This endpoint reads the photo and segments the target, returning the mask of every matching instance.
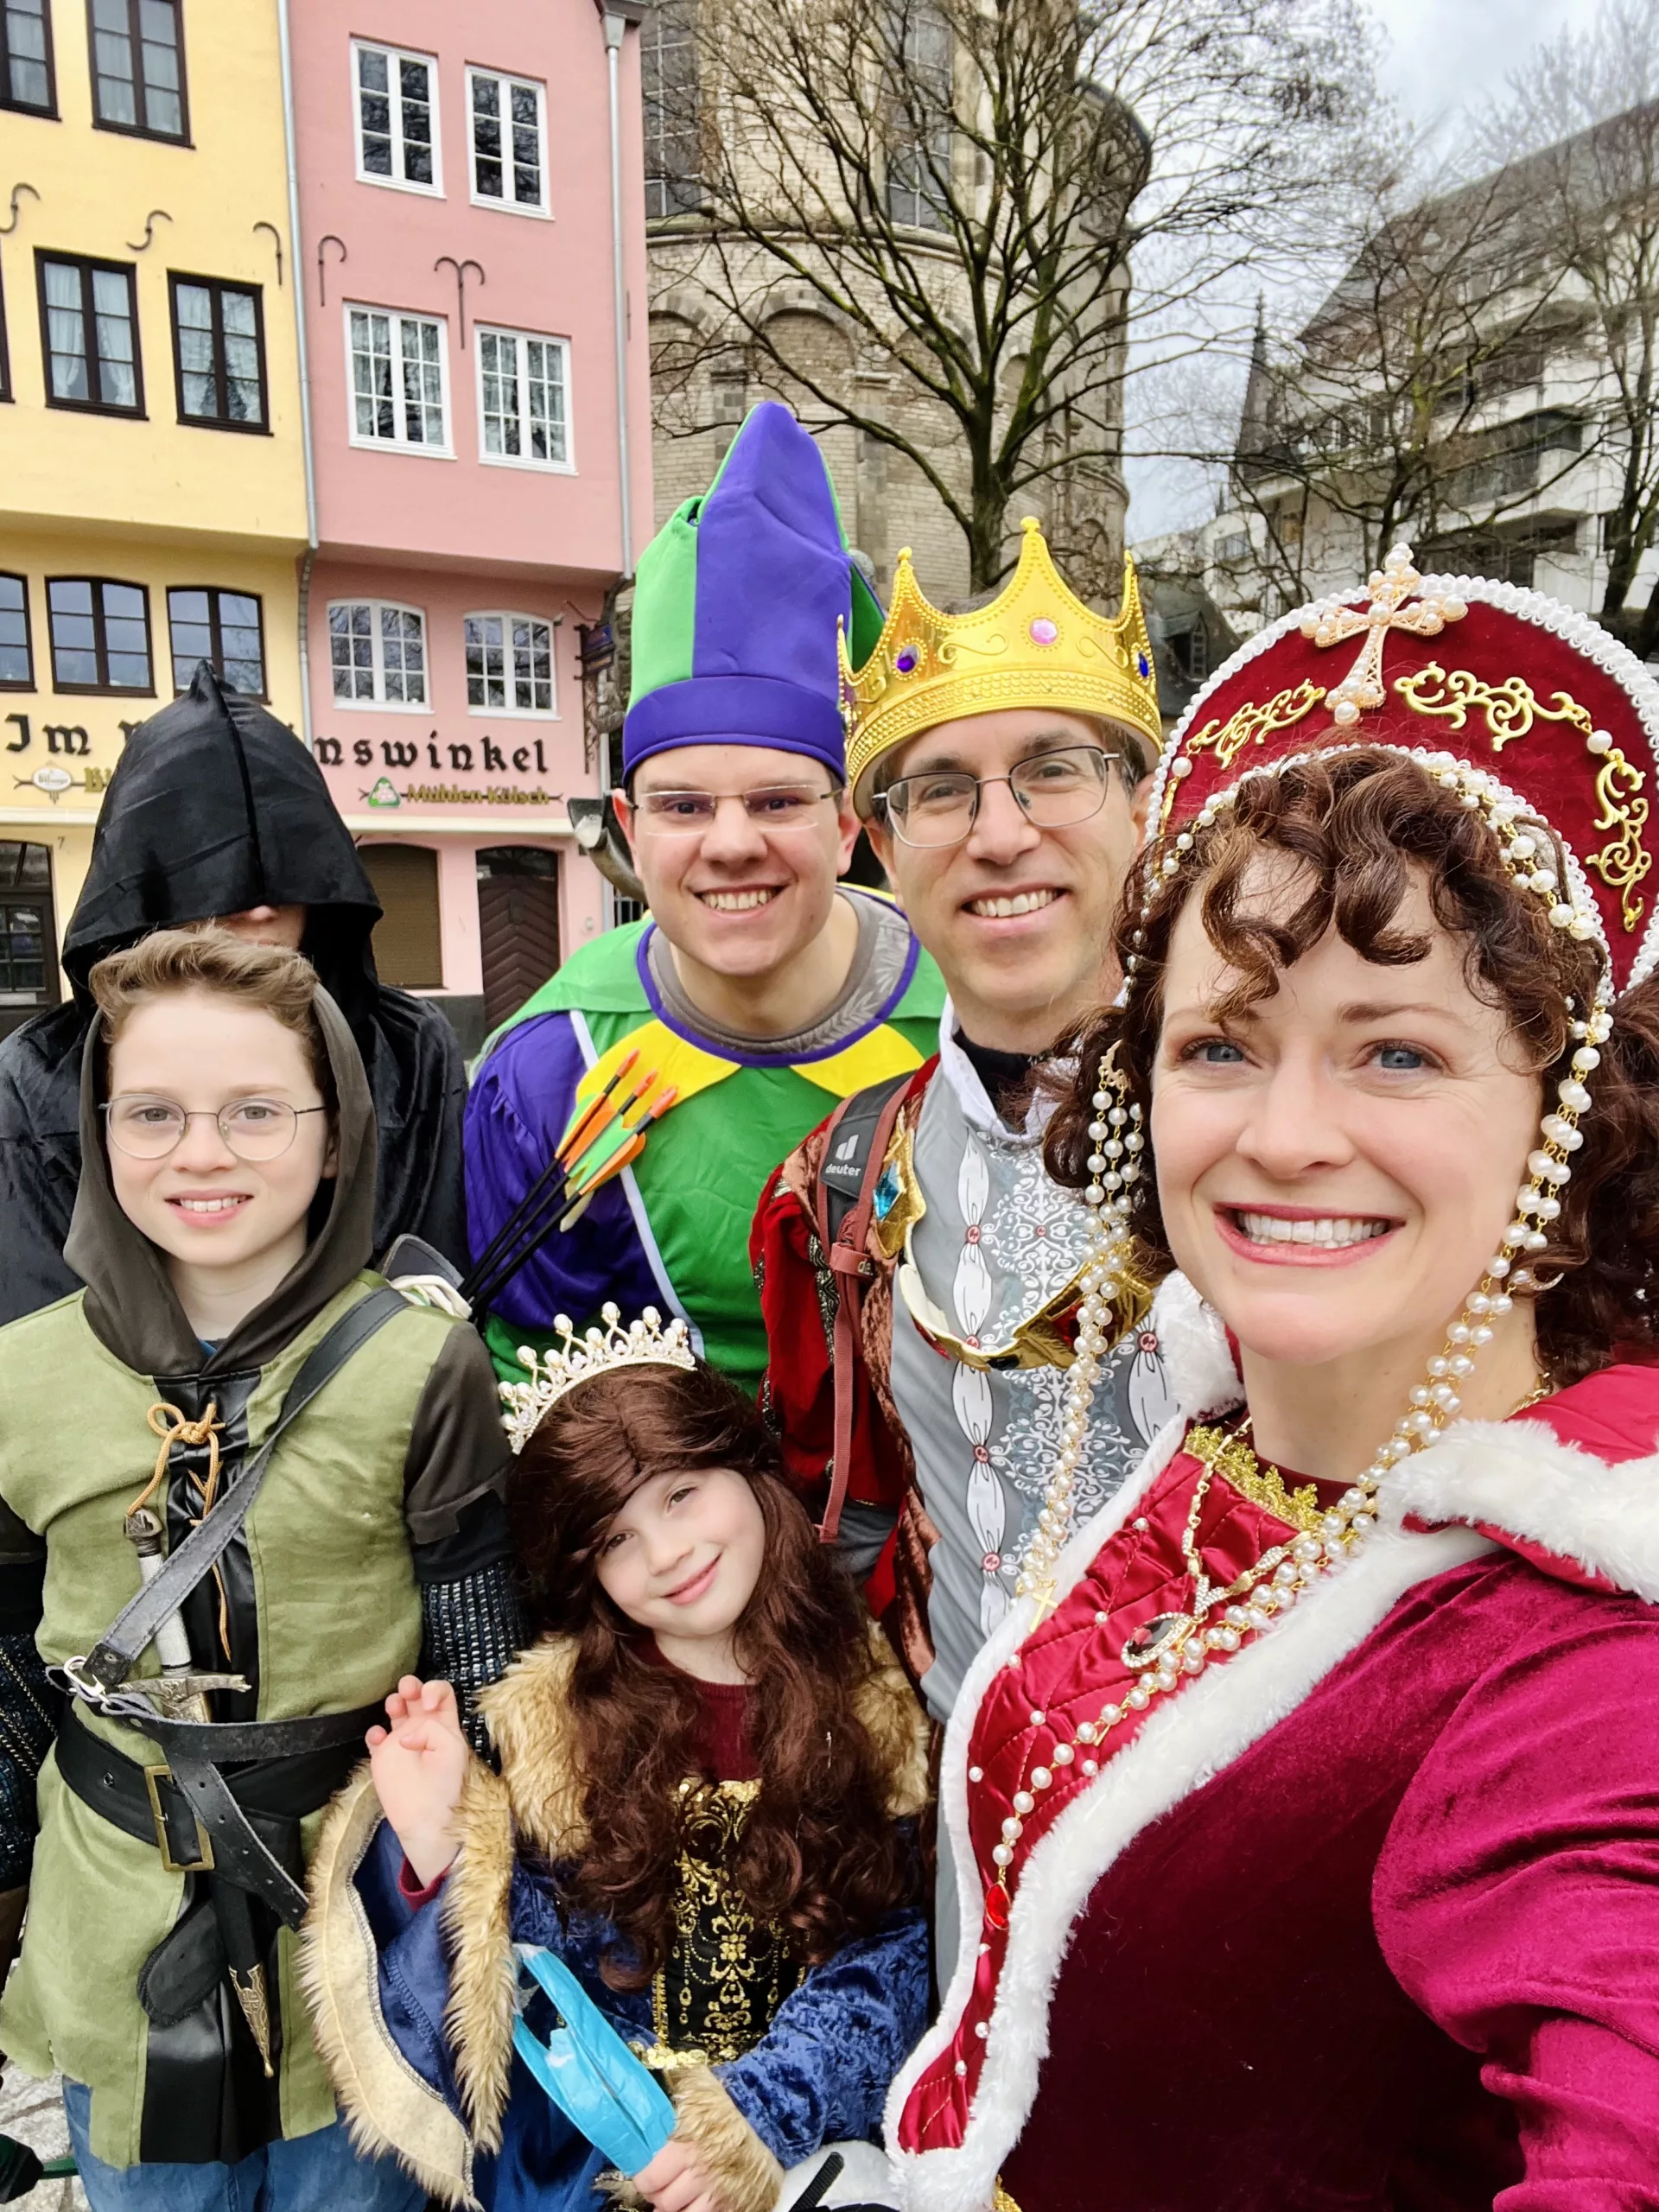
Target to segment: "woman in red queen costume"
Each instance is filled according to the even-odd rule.
[[[1055,1172],[1087,1186],[1099,1231],[1065,1438],[1022,1597],[968,1678],[944,1752],[942,1796],[965,1933],[939,2020],[894,2087],[887,2131],[908,2212],[1610,2212],[1659,2205],[1659,992],[1649,836],[1659,687],[1595,626],[1530,593],[1490,582],[1419,578],[1402,549],[1363,593],[1274,626],[1221,671],[1166,750],[1144,875],[1121,928],[1124,999],[1088,1033],[1049,1140]],[[1115,1273],[1130,1236],[1176,1268],[1154,1313],[1180,1412],[1109,1505],[1073,1534],[1067,1503]]]

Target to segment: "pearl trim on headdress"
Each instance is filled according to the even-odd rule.
[[[664,1326],[655,1306],[643,1307],[641,1317],[622,1328],[618,1305],[607,1300],[601,1309],[604,1328],[590,1327],[580,1341],[568,1316],[556,1315],[553,1328],[563,1339],[563,1346],[542,1355],[531,1346],[519,1346],[517,1355],[530,1377],[525,1382],[500,1382],[499,1393],[508,1411],[502,1416],[512,1452],[520,1452],[550,1407],[580,1383],[602,1373],[629,1366],[668,1365],[690,1371],[696,1364],[685,1320],[676,1317]]]
[[[1358,750],[1382,750],[1413,760],[1493,828],[1510,879],[1546,901],[1552,926],[1599,946],[1604,960],[1592,1007],[1584,1014],[1568,1000],[1570,1032],[1576,1041],[1567,1075],[1544,1116],[1510,1224],[1387,1441],[1324,1520],[1322,1535],[1300,1538],[1268,1586],[1143,1676],[1128,1701],[1138,1707],[1203,1667],[1210,1653],[1236,1650],[1246,1636],[1260,1632],[1313,1580],[1341,1566],[1375,1527],[1378,1486],[1394,1465],[1433,1441],[1461,1409],[1458,1391],[1516,1292],[1537,1288],[1530,1271],[1516,1259],[1544,1249],[1571,1173],[1571,1156],[1583,1143],[1578,1123],[1592,1103],[1586,1079],[1600,1062],[1599,1046],[1611,1033],[1611,959],[1599,911],[1576,856],[1560,845],[1567,880],[1565,893],[1527,826],[1538,812],[1491,774],[1448,752],[1351,744],[1303,753],[1252,768],[1225,791],[1211,794],[1187,828],[1171,839],[1154,874],[1147,855],[1146,893],[1126,964],[1125,995],[1132,986],[1154,888],[1179,873],[1200,830],[1235,807],[1243,785],[1317,759]],[[1130,1187],[1141,1173],[1141,1109],[1128,1096],[1113,1049],[1102,1060],[1089,1135],[1099,1148],[1088,1160],[1094,1253],[1081,1278],[1084,1296],[1062,1422],[1062,1446],[1018,1589],[1044,1607],[1052,1602],[1055,1563],[1070,1532],[1071,1494],[1105,1342],[1105,1311],[1128,1256]],[[1079,1739],[1090,1743],[1123,1715],[1116,1709]]]
[[[1642,662],[1593,620],[1529,588],[1479,577],[1427,575],[1421,580],[1422,595],[1489,605],[1557,637],[1616,683],[1628,697],[1656,758],[1659,760],[1659,684]],[[1275,620],[1245,642],[1197,693],[1162,748],[1154,775],[1148,820],[1160,822],[1170,783],[1190,772],[1190,762],[1179,749],[1217,691],[1249,663],[1310,622],[1351,604],[1363,594],[1357,589],[1326,594]],[[1659,966],[1659,901],[1656,904],[1632,963],[1626,988],[1645,982]]]

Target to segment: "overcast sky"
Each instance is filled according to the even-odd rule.
[[[1384,44],[1380,72],[1383,86],[1416,121],[1455,130],[1459,109],[1481,106],[1489,95],[1502,93],[1506,75],[1539,44],[1566,27],[1586,24],[1596,13],[1597,0],[1363,0],[1383,29]],[[1170,529],[1190,527],[1207,517],[1211,496],[1194,467],[1135,458],[1131,450],[1126,470],[1132,499],[1126,525],[1130,543]]]

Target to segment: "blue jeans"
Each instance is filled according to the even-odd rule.
[[[271,2144],[234,2164],[150,2163],[119,2169],[92,2156],[88,2145],[91,2094],[82,2084],[65,2082],[64,2101],[73,2154],[92,2212],[423,2212],[427,2193],[393,2161],[365,2161],[354,2153],[341,2122],[297,2139]]]

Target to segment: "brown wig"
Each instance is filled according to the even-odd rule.
[[[606,1962],[617,1986],[640,1986],[668,1955],[683,1824],[677,1784],[695,1771],[699,1702],[695,1682],[656,1657],[650,1633],[628,1619],[599,1586],[599,1542],[613,1517],[643,1484],[661,1474],[728,1468],[749,1482],[764,1518],[766,1542],[762,1574],[737,1630],[737,1657],[761,1693],[751,1700],[751,1745],[761,1784],[729,1872],[754,1917],[790,1929],[803,1959],[814,1963],[880,1922],[910,1892],[910,1856],[887,1811],[887,1775],[856,1702],[875,1669],[868,1617],[856,1590],[781,1477],[776,1446],[752,1402],[702,1363],[689,1371],[666,1365],[609,1371],[582,1383],[550,1409],[515,1462],[506,1503],[537,1635],[568,1635],[576,1644],[570,1696],[589,1845],[559,1877],[567,1904],[608,1917],[639,1963]]]
[[[1541,1102],[1567,1074],[1573,1049],[1567,1001],[1580,1018],[1589,1010],[1603,958],[1597,946],[1550,927],[1541,896],[1516,887],[1503,864],[1498,840],[1481,816],[1414,763],[1386,752],[1360,749],[1244,780],[1235,807],[1206,829],[1187,823],[1192,842],[1177,874],[1163,877],[1158,846],[1147,861],[1155,889],[1144,925],[1139,872],[1128,883],[1115,931],[1120,958],[1140,955],[1125,1004],[1091,1019],[1071,1041],[1077,1069],[1048,1128],[1050,1172],[1072,1188],[1084,1185],[1099,1061],[1114,1044],[1134,1096],[1148,1104],[1163,1017],[1163,987],[1171,938],[1179,915],[1197,895],[1206,934],[1240,979],[1215,1012],[1223,1020],[1275,992],[1279,977],[1333,927],[1363,959],[1384,967],[1407,966],[1427,956],[1428,941],[1395,925],[1414,884],[1425,887],[1436,923],[1464,941],[1469,988],[1508,1019],[1519,1064],[1539,1073]],[[1540,1358],[1558,1384],[1574,1381],[1617,1358],[1659,1360],[1659,982],[1647,982],[1622,996],[1594,1077],[1594,1102],[1548,1248],[1527,1262],[1546,1288],[1536,1295]],[[1282,918],[1264,918],[1244,896],[1252,865],[1264,850],[1292,857],[1300,905]],[[1154,1267],[1173,1267],[1153,1173],[1135,1184],[1130,1224]],[[1556,874],[1566,877],[1558,841],[1536,824],[1534,834],[1553,845]]]

